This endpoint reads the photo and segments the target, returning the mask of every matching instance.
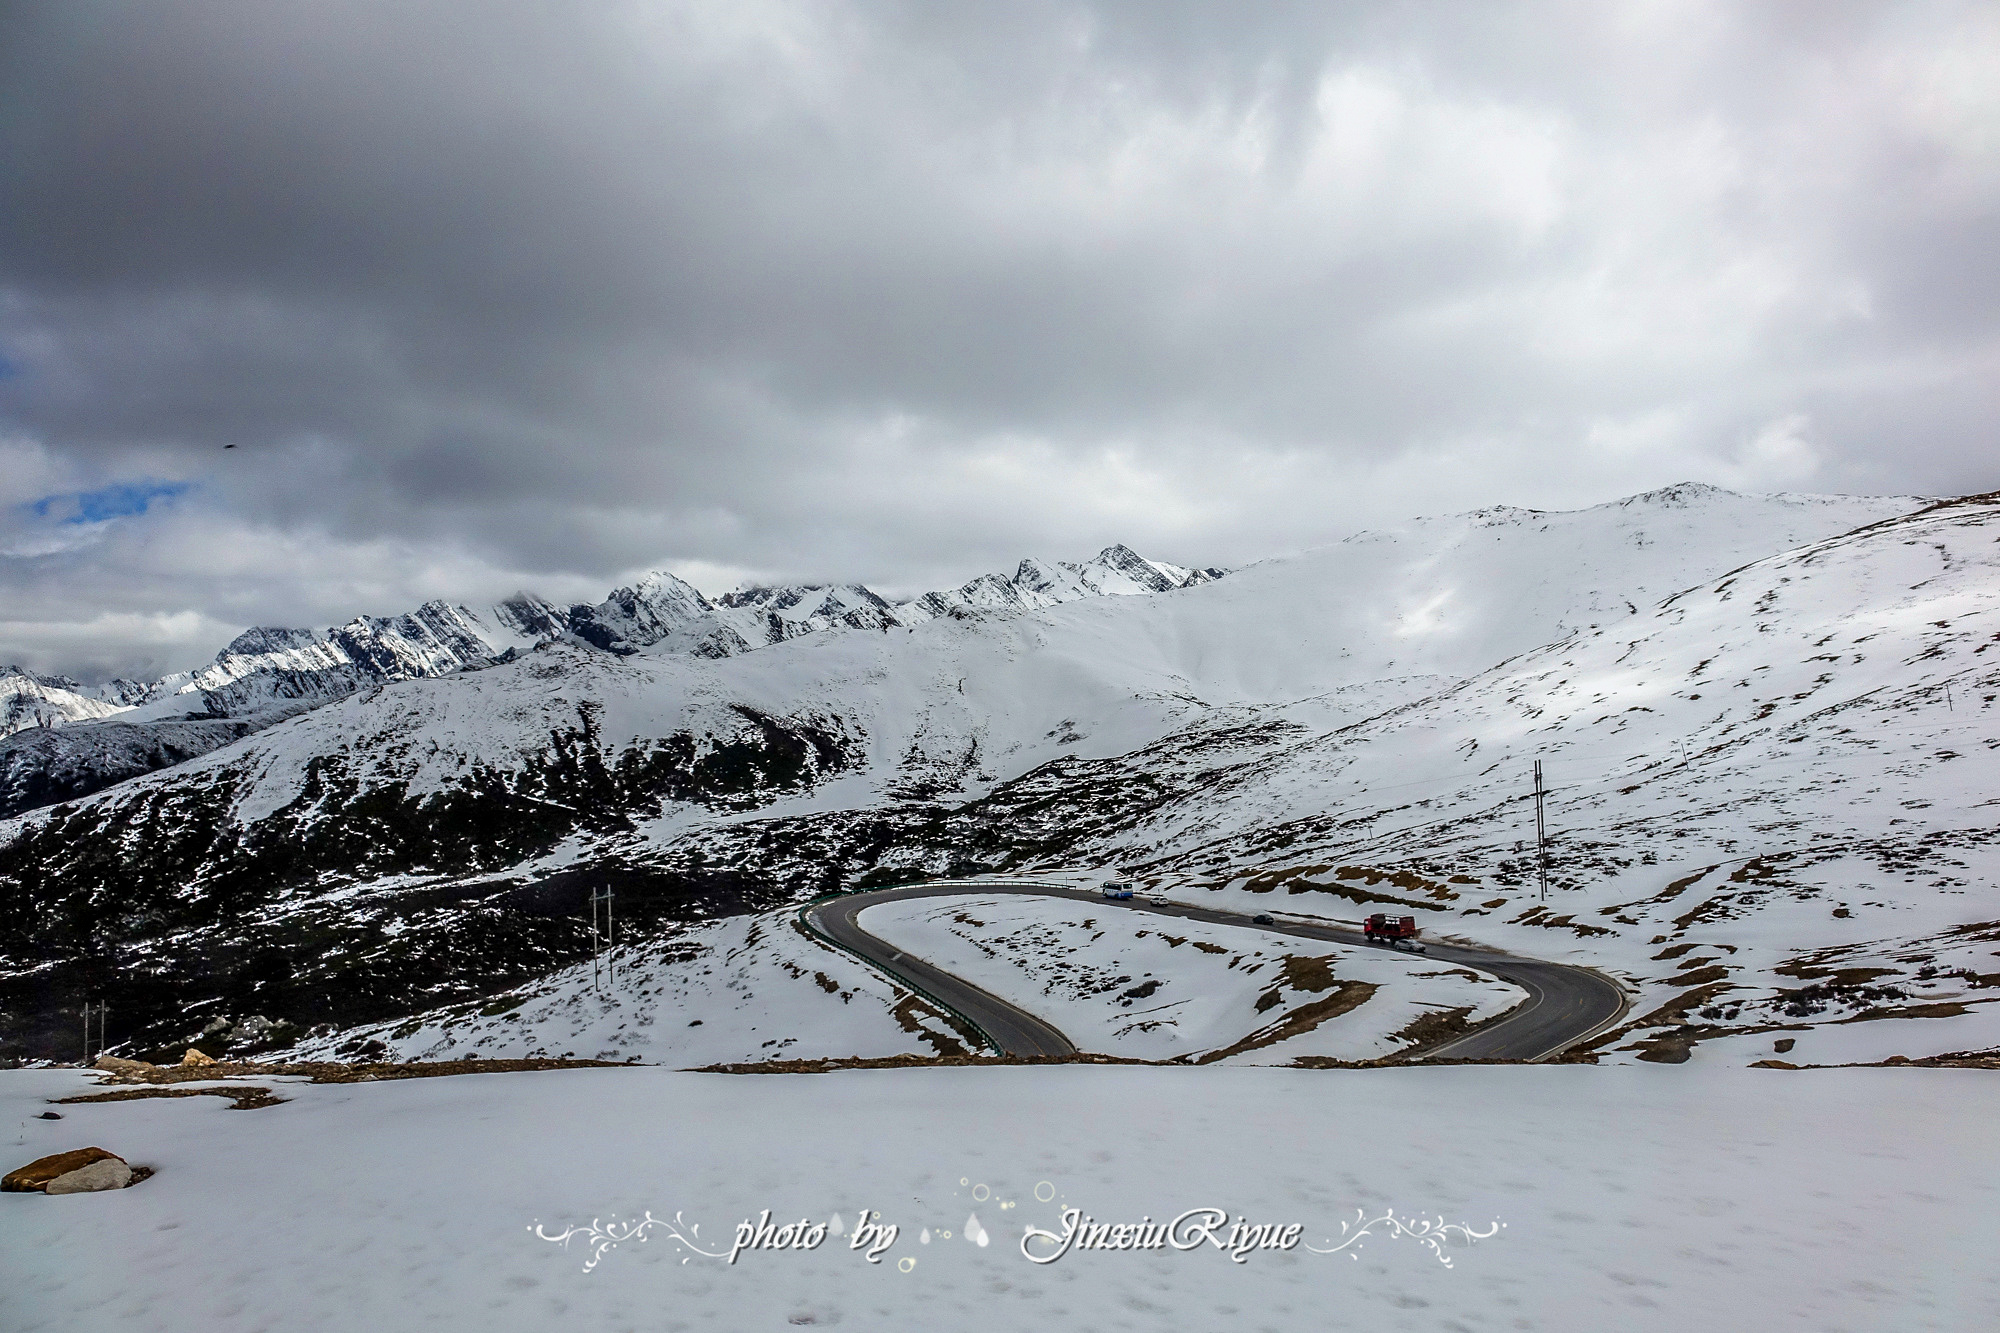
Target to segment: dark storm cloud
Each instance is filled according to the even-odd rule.
[[[1365,522],[1494,501],[1577,504],[1687,477],[1748,487],[1944,491],[1989,487],[1996,355],[1992,253],[2000,204],[2000,22],[1982,6],[672,5],[254,4],[0,7],[0,384],[0,657],[89,669],[201,651],[247,620],[310,622],[529,585],[580,596],[635,566],[666,563],[724,583],[739,573],[859,577],[908,588],[957,579],[1030,550],[1068,556],[1120,538],[1170,559],[1230,563],[1326,539]],[[113,487],[187,483],[176,503],[76,531],[51,531],[36,502]]]

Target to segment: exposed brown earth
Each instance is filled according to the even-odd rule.
[[[907,1054],[888,1057],[863,1057],[799,1059],[749,1063],[720,1064],[698,1067],[690,1071],[732,1074],[812,1074],[854,1069],[887,1069],[953,1067],[998,1067],[1082,1064],[1105,1065],[1156,1065],[1164,1062],[1080,1053],[1061,1056],[950,1055],[935,1057]]]
[[[125,1089],[111,1092],[76,1096],[59,1099],[57,1104],[99,1103],[145,1099],[214,1096],[233,1099],[230,1109],[251,1110],[283,1104],[286,1099],[274,1097],[268,1087],[235,1085],[227,1087],[203,1088],[177,1088],[155,1087]]]
[[[103,1082],[113,1084],[169,1085],[249,1077],[304,1077],[315,1083],[339,1083],[572,1068],[625,1067],[623,1063],[566,1058],[496,1059],[393,1063],[389,1062],[344,1063],[330,1062],[269,1063],[220,1061],[196,1066],[163,1066],[107,1056],[93,1071],[104,1075]]]
[[[1425,1013],[1392,1035],[1391,1039],[1405,1043],[1407,1047],[1419,1050],[1462,1034],[1472,1027],[1469,1021],[1470,1007],[1456,1007]],[[1386,1057],[1393,1060],[1400,1057]]]
[[[1201,1055],[1193,1063],[1208,1064],[1237,1054],[1275,1044],[1310,1031],[1324,1021],[1357,1008],[1371,998],[1378,988],[1374,984],[1357,981],[1336,982],[1336,989],[1333,995],[1298,1006],[1274,1023],[1227,1047]]]

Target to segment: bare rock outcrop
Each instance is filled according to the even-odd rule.
[[[95,1146],[41,1158],[6,1174],[0,1181],[0,1192],[43,1192],[52,1195],[122,1189],[134,1182],[134,1171],[121,1157]]]

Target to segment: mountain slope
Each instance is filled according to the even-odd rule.
[[[1125,865],[1196,895],[1270,895],[1296,910],[1359,914],[1370,902],[1425,912],[1429,925],[1531,953],[1591,962],[1624,973],[1639,995],[1631,1022],[1599,1043],[1606,1054],[1661,1060],[1774,1057],[1772,1041],[1800,1059],[1876,1059],[2000,1045],[2000,974],[1993,969],[2000,854],[2000,495],[1948,503],[1760,561],[1673,596],[1625,623],[1577,633],[1411,705],[1342,729],[1193,727],[1143,750],[995,794],[938,837],[987,856],[1089,818],[1109,793],[1147,784],[1145,804],[1066,842],[1062,856]],[[1531,768],[1543,764],[1553,840],[1550,901],[1537,887]]]
[[[165,1040],[195,1003],[322,1023],[381,1018],[500,987],[576,955],[583,888],[615,882],[636,923],[654,925],[777,904],[799,894],[953,869],[1148,858],[1163,876],[1190,881],[1276,855],[1258,831],[1281,825],[1298,841],[1311,814],[1352,793],[1306,761],[1349,729],[1455,704],[1494,660],[1652,623],[1659,598],[1752,559],[1897,512],[1899,500],[1743,496],[1678,488],[1567,515],[1502,510],[1415,523],[1154,596],[1088,597],[1025,612],[966,610],[914,627],[796,636],[758,651],[708,659],[662,646],[616,654],[557,640],[486,670],[376,685],[174,769],[0,826],[0,893],[15,930],[0,940],[0,1003],[19,1014],[54,1012],[83,986],[110,985],[150,1039]]]

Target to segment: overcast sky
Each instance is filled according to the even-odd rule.
[[[1504,503],[1570,508],[1689,478],[1747,490],[1962,493],[2000,484],[2000,7],[1992,4],[1171,4],[968,3],[109,4],[0,2],[0,661],[97,678],[191,667],[249,623],[312,625],[527,589],[591,601],[641,569],[667,567],[714,593],[747,581],[856,578],[893,592],[954,584],[1028,554],[1079,559],[1116,540],[1177,563],[1240,564],[1413,515]]]

